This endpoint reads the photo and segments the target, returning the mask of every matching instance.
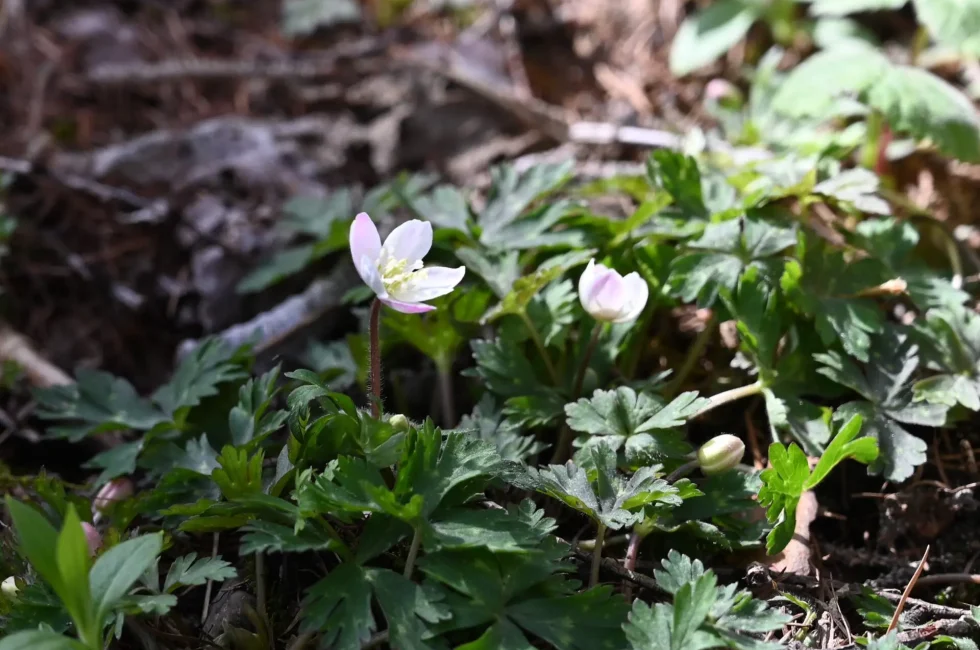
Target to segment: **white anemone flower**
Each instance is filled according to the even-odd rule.
[[[461,281],[465,273],[465,268],[424,267],[422,259],[431,250],[433,235],[431,223],[419,220],[410,220],[396,227],[388,236],[382,246],[378,229],[368,215],[362,212],[355,217],[350,230],[350,246],[354,264],[359,276],[374,292],[380,301],[392,308],[403,313],[421,313],[436,309],[424,302],[450,293]]]
[[[624,323],[634,321],[642,312],[648,300],[649,289],[646,281],[636,272],[629,273],[625,277],[601,264],[596,264],[593,258],[579,279],[579,298],[584,309],[596,320],[614,323]]]

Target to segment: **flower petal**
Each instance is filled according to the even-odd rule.
[[[411,314],[428,312],[436,309],[434,306],[422,303],[412,303],[395,300],[391,298],[378,297],[385,304],[399,312]]]
[[[382,265],[391,260],[404,260],[411,266],[422,260],[431,248],[433,240],[433,233],[431,223],[419,220],[410,220],[396,227],[386,239],[382,247]]]
[[[360,265],[361,259],[366,257],[376,266],[379,259],[380,253],[382,247],[379,233],[374,223],[366,213],[362,212],[357,215],[351,224],[349,241],[353,260],[356,266]]]
[[[599,272],[594,259],[591,259],[579,279],[578,289],[581,305],[588,311],[588,304],[591,299],[593,287],[598,277]]]
[[[627,297],[627,304],[621,316],[612,322],[617,323],[625,323],[635,320],[643,311],[647,303],[649,295],[649,287],[647,282],[636,272],[632,272],[623,278],[624,291]]]
[[[615,318],[622,312],[627,302],[628,295],[622,277],[616,272],[611,270],[597,281],[593,288],[593,303],[606,318]]]
[[[365,256],[355,263],[355,267],[362,280],[378,296],[384,299],[388,295],[383,283],[382,278],[378,270],[376,261]]]
[[[432,299],[450,293],[461,281],[465,274],[465,267],[459,267],[454,269],[443,267],[427,267],[419,271],[413,272],[408,281],[395,292],[391,294],[393,298],[407,302],[419,302]]]

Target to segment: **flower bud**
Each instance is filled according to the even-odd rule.
[[[732,469],[741,462],[745,450],[745,446],[741,439],[731,434],[721,434],[711,439],[698,449],[697,458],[702,471],[706,475],[714,475]]]
[[[9,598],[15,597],[19,590],[16,585],[15,576],[8,576],[0,585],[0,591]]]
[[[107,509],[112,503],[126,499],[130,497],[134,494],[134,487],[132,481],[125,477],[121,477],[113,480],[102,486],[96,495],[93,501],[93,511],[97,512],[101,512]]]
[[[410,424],[406,416],[402,414],[394,414],[389,419],[389,423],[395,431],[408,431]]]
[[[734,108],[741,106],[743,99],[741,91],[735,85],[724,79],[716,78],[707,83],[704,90],[704,96],[707,101],[716,103],[727,107]]]
[[[579,298],[584,309],[596,320],[617,323],[633,322],[645,308],[649,293],[648,283],[635,272],[622,276],[616,271],[596,263],[593,258],[579,279]]]
[[[81,525],[85,534],[86,540],[88,544],[91,556],[95,556],[102,545],[102,539],[100,534],[96,528],[91,524],[87,522],[82,522]]]

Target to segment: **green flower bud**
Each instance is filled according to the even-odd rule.
[[[741,439],[731,434],[721,434],[711,439],[698,449],[697,458],[702,471],[706,475],[714,475],[732,469],[741,462],[745,450],[745,446]]]
[[[14,576],[8,576],[0,585],[0,590],[6,596],[11,598],[15,597],[19,590],[17,588]]]
[[[389,419],[389,424],[397,431],[408,431],[410,424],[407,418],[402,414],[394,414]]]

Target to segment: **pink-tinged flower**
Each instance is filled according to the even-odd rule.
[[[91,524],[87,522],[81,522],[82,527],[88,544],[91,556],[95,556],[102,545],[102,537],[96,528]]]
[[[350,228],[350,247],[355,267],[362,280],[369,286],[383,303],[402,313],[420,313],[434,310],[434,307],[423,302],[450,293],[465,275],[465,267],[453,269],[442,267],[423,268],[422,258],[431,250],[433,238],[431,223],[418,220],[410,220],[400,225],[393,230],[382,245],[379,233],[375,225],[366,213],[358,213]]]
[[[93,501],[93,511],[97,512],[101,512],[107,509],[112,503],[130,498],[134,493],[134,487],[132,481],[125,477],[121,477],[113,480],[102,486],[97,493]]]
[[[648,299],[649,291],[647,283],[635,271],[623,277],[616,271],[597,263],[592,259],[579,279],[579,298],[584,309],[596,320],[618,323],[630,322],[636,319],[643,310]]]

